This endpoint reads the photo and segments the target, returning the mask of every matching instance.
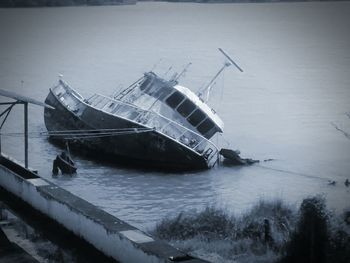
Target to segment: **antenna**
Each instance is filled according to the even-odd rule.
[[[151,70],[153,72],[158,65],[160,64],[163,59],[162,58],[157,61],[159,62],[156,62],[153,66]]]
[[[217,49],[229,60],[229,61],[231,65],[235,65],[237,69],[239,69],[240,72],[244,72],[243,71],[233,60],[234,59],[231,59],[229,55],[224,51],[220,48]]]
[[[177,76],[178,77],[176,77],[172,80],[176,81],[187,72],[188,69],[192,64],[190,61],[184,68]]]
[[[168,73],[172,70],[173,66],[170,66],[166,72],[164,74],[164,79]]]
[[[201,98],[203,94],[205,94],[207,95],[205,101],[206,102],[208,101],[211,89],[212,88],[215,81],[224,70],[228,67],[232,65],[234,65],[240,72],[244,72],[243,71],[233,60],[229,55],[220,48],[217,49],[225,56],[227,60],[217,73],[212,79],[207,86],[206,86],[201,90],[198,92],[198,96]]]
[[[178,73],[176,71],[171,77],[169,80],[169,82],[174,82],[177,77]]]

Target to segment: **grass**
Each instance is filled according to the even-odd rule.
[[[305,199],[298,210],[293,208],[279,200],[269,201],[261,200],[243,215],[237,216],[229,214],[223,209],[208,207],[197,213],[183,212],[173,218],[166,218],[159,222],[153,231],[152,235],[169,242],[180,249],[192,255],[204,258],[213,262],[237,262],[241,263],[252,262],[279,262],[283,263],[296,262],[350,262],[350,210],[341,216],[332,215],[326,208],[324,199],[318,196]]]

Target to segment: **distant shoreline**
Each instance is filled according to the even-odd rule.
[[[138,3],[136,2],[158,2],[181,3],[239,3],[270,3],[293,2],[344,2],[349,0],[59,0],[61,1],[53,0],[2,0],[0,3],[0,8],[6,8],[29,7],[52,7],[75,6],[104,6],[127,5],[133,5]]]

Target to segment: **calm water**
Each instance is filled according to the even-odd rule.
[[[111,94],[122,86],[128,85],[154,66],[162,58],[155,71],[163,75],[171,65],[176,72],[189,62],[194,64],[180,83],[196,91],[210,80],[224,60],[217,47],[225,49],[246,72],[240,73],[231,68],[218,80],[210,101],[225,122],[225,134],[215,139],[220,145],[241,150],[243,156],[261,160],[271,158],[276,160],[249,167],[233,168],[219,167],[199,173],[167,174],[124,169],[74,156],[79,168],[78,175],[71,177],[51,177],[52,161],[60,150],[43,138],[34,137],[30,139],[30,166],[39,170],[40,175],[136,226],[147,230],[163,217],[176,214],[183,210],[201,209],[207,205],[216,205],[238,213],[248,209],[259,199],[281,198],[297,206],[303,198],[311,195],[322,194],[327,197],[329,207],[341,212],[350,200],[350,191],[343,183],[350,175],[350,141],[332,127],[331,122],[350,132],[350,119],[344,114],[350,111],[350,39],[348,35],[350,2],[328,3],[237,4],[191,4],[145,3],[134,6],[13,9],[0,9],[0,88],[19,92],[43,101],[60,74],[83,95],[88,96],[97,91],[103,94]],[[23,138],[2,137],[3,151],[23,161]],[[42,107],[30,106],[30,132],[45,131]],[[4,127],[4,132],[23,132],[22,110],[18,105]],[[338,181],[336,186],[327,185],[329,179]]]

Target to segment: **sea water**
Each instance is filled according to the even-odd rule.
[[[187,63],[193,63],[180,83],[196,92],[207,84],[226,60],[216,49],[221,47],[244,69],[242,74],[232,66],[217,80],[208,102],[225,122],[224,134],[213,139],[220,147],[239,149],[242,156],[261,160],[270,159],[274,160],[245,167],[216,167],[208,171],[170,174],[118,167],[110,163],[98,162],[73,153],[78,169],[77,175],[51,177],[52,162],[61,149],[49,143],[46,137],[38,135],[40,131],[45,131],[43,108],[33,105],[29,106],[29,163],[40,175],[143,230],[147,230],[164,217],[176,215],[182,211],[200,210],[207,206],[222,207],[233,213],[242,213],[261,199],[281,199],[296,207],[306,197],[319,194],[325,196],[329,208],[341,213],[350,201],[350,189],[343,184],[350,176],[350,140],[333,127],[350,132],[350,118],[345,114],[350,112],[350,39],[348,35],[350,2],[337,2],[238,4],[155,3],[147,2],[129,6],[80,7],[12,9],[0,9],[0,88],[13,91],[44,102],[49,90],[57,81],[59,75],[86,98],[95,92],[110,95],[131,83],[151,69],[167,79],[175,72],[180,72]],[[2,151],[23,162],[23,106],[16,105],[2,129],[2,133],[21,133],[10,136],[2,135]],[[338,182],[335,186],[327,184],[329,180]]]

